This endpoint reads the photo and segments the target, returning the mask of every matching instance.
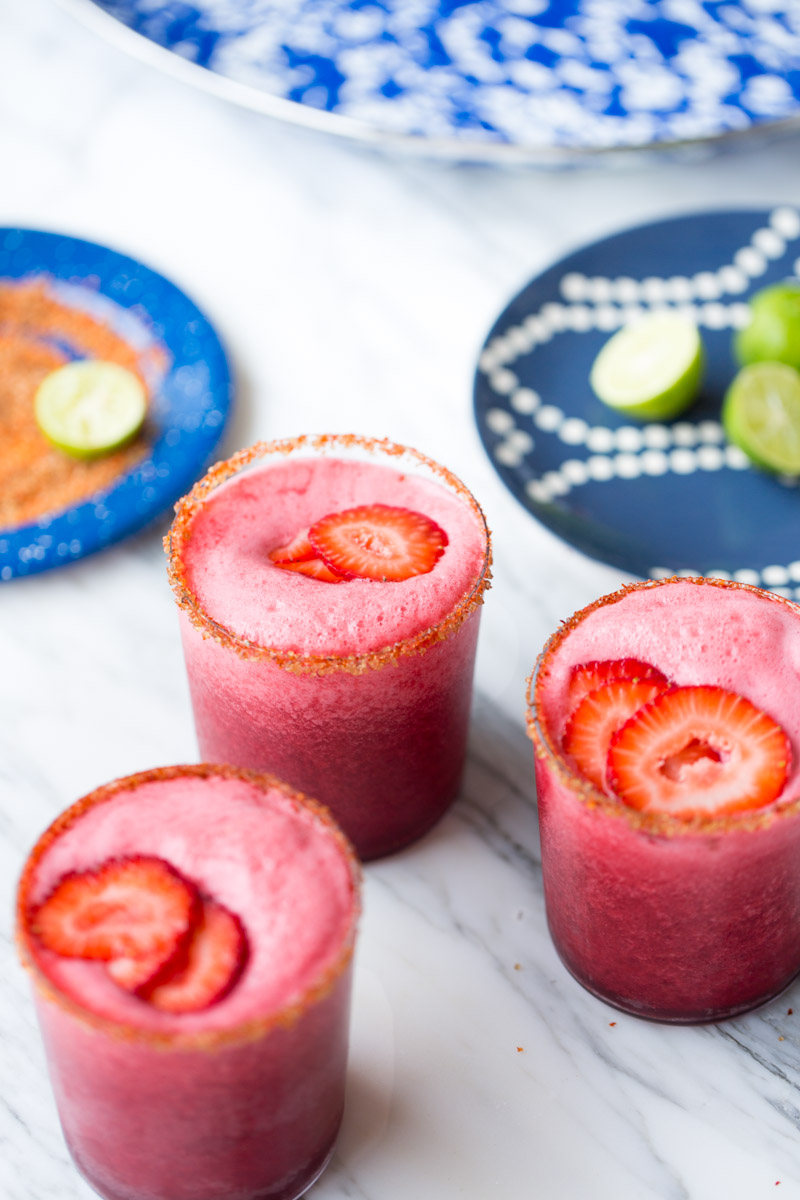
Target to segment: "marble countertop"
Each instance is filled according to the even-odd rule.
[[[705,1028],[661,1028],[617,1013],[585,993],[562,968],[547,935],[542,899],[531,748],[524,731],[524,679],[557,622],[624,579],[557,541],[507,494],[481,448],[470,411],[477,350],[500,309],[531,276],[567,250],[625,225],[701,207],[796,202],[800,191],[800,138],[752,141],[734,154],[669,163],[632,162],[624,172],[497,169],[398,159],[238,109],[149,68],[106,43],[47,0],[0,0],[0,222],[73,233],[133,254],[175,280],[208,312],[231,351],[239,399],[221,451],[300,431],[348,430],[391,437],[447,462],[478,495],[494,532],[496,576],[484,610],[468,768],[461,799],[425,841],[366,870],[365,914],[358,957],[348,1107],[336,1159],[312,1193],[316,1200],[513,1200],[531,1195],[546,1200],[749,1200],[800,1195],[800,984],[756,1014]],[[0,994],[0,1194],[7,1200],[77,1200],[93,1195],[72,1168],[59,1130],[25,978],[14,957],[10,916],[16,879],[29,847],[58,811],[100,782],[138,769],[197,758],[186,682],[160,542],[167,518],[120,545],[64,569],[1,586],[2,724],[0,728],[0,843],[2,987]]]

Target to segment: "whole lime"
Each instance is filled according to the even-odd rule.
[[[735,354],[742,365],[765,361],[784,363],[800,370],[800,282],[787,281],[761,290],[752,297],[749,303],[751,314],[750,322],[736,334],[734,344]]]

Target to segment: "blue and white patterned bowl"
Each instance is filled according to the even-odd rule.
[[[677,217],[622,232],[573,253],[532,281],[507,307],[491,331],[480,357],[475,386],[475,413],[482,441],[499,475],[519,501],[547,527],[582,552],[635,576],[656,578],[675,574],[726,577],[763,586],[800,601],[800,488],[796,479],[781,479],[752,468],[741,450],[726,443],[719,418],[722,398],[737,369],[732,352],[733,331],[748,321],[747,298],[766,284],[800,275],[800,209],[785,205],[770,211],[715,211]],[[660,307],[686,311],[700,327],[707,359],[702,391],[695,405],[676,422],[634,424],[599,402],[589,386],[589,371],[596,355],[612,333],[640,313]]]
[[[716,138],[800,118],[800,3],[765,0],[706,2],[688,0],[270,0],[60,0],[63,5],[140,56],[251,107],[331,131],[442,154],[479,159],[526,157],[550,162],[601,151],[664,147]]]
[[[135,260],[92,242],[48,232],[0,228],[0,279],[46,278],[51,289],[68,303],[98,314],[141,351],[153,346],[165,352],[168,365],[153,400],[151,420],[156,436],[150,452],[111,488],[65,510],[12,529],[0,529],[0,580],[31,574],[83,557],[145,526],[183,494],[204,471],[223,432],[232,399],[231,376],[225,354],[213,327],[198,309],[174,284]]]

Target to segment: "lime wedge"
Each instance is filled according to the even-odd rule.
[[[782,363],[763,362],[746,366],[736,375],[725,396],[722,411],[722,423],[728,439],[743,450],[752,461],[767,470],[787,475],[800,475],[800,374],[794,368]]]
[[[787,282],[768,287],[755,294],[750,301],[750,322],[735,336],[734,347],[737,358],[743,364],[766,361],[785,363],[800,371],[800,283]]]
[[[677,415],[691,404],[699,386],[703,363],[702,343],[697,328],[691,320],[677,312],[652,313],[617,332],[605,345],[596,358],[590,373],[590,383],[599,399],[616,410],[641,420],[665,420]]]
[[[130,441],[140,430],[146,414],[146,392],[138,377],[119,365],[106,361],[80,360],[68,364],[50,373],[39,386],[34,399],[35,418],[42,433],[54,445],[75,457],[92,458],[112,452]]]

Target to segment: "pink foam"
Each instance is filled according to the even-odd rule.
[[[39,866],[31,894],[33,904],[43,898],[65,872],[86,870],[114,857],[136,854],[159,856],[240,917],[247,933],[251,955],[242,976],[228,997],[204,1011],[177,1017],[161,1013],[113,985],[102,965],[38,951],[40,965],[58,987],[89,1010],[104,1017],[151,1030],[189,1032],[222,1029],[281,1010],[314,983],[337,956],[352,924],[355,902],[350,870],[338,844],[320,822],[276,790],[267,792],[243,780],[186,776],[142,784],[90,809],[49,847]]]
[[[205,611],[228,629],[261,645],[307,653],[343,655],[374,650],[398,642],[440,622],[475,585],[483,566],[487,538],[475,515],[465,502],[436,482],[371,463],[321,458],[285,460],[245,472],[222,484],[196,516],[185,555],[189,584]],[[432,571],[394,584],[355,579],[341,584],[324,583],[277,567],[268,557],[270,550],[289,541],[301,530],[328,513],[371,502],[409,508],[424,514],[442,526],[450,543]]]
[[[800,609],[765,595],[734,588],[682,581],[629,592],[619,601],[599,607],[571,631],[551,660],[543,692],[543,706],[547,724],[555,741],[560,744],[569,710],[566,685],[573,666],[586,661],[633,657],[653,664],[678,686],[713,684],[746,697],[780,724],[792,742],[793,766],[780,800],[787,801],[800,793]]]

